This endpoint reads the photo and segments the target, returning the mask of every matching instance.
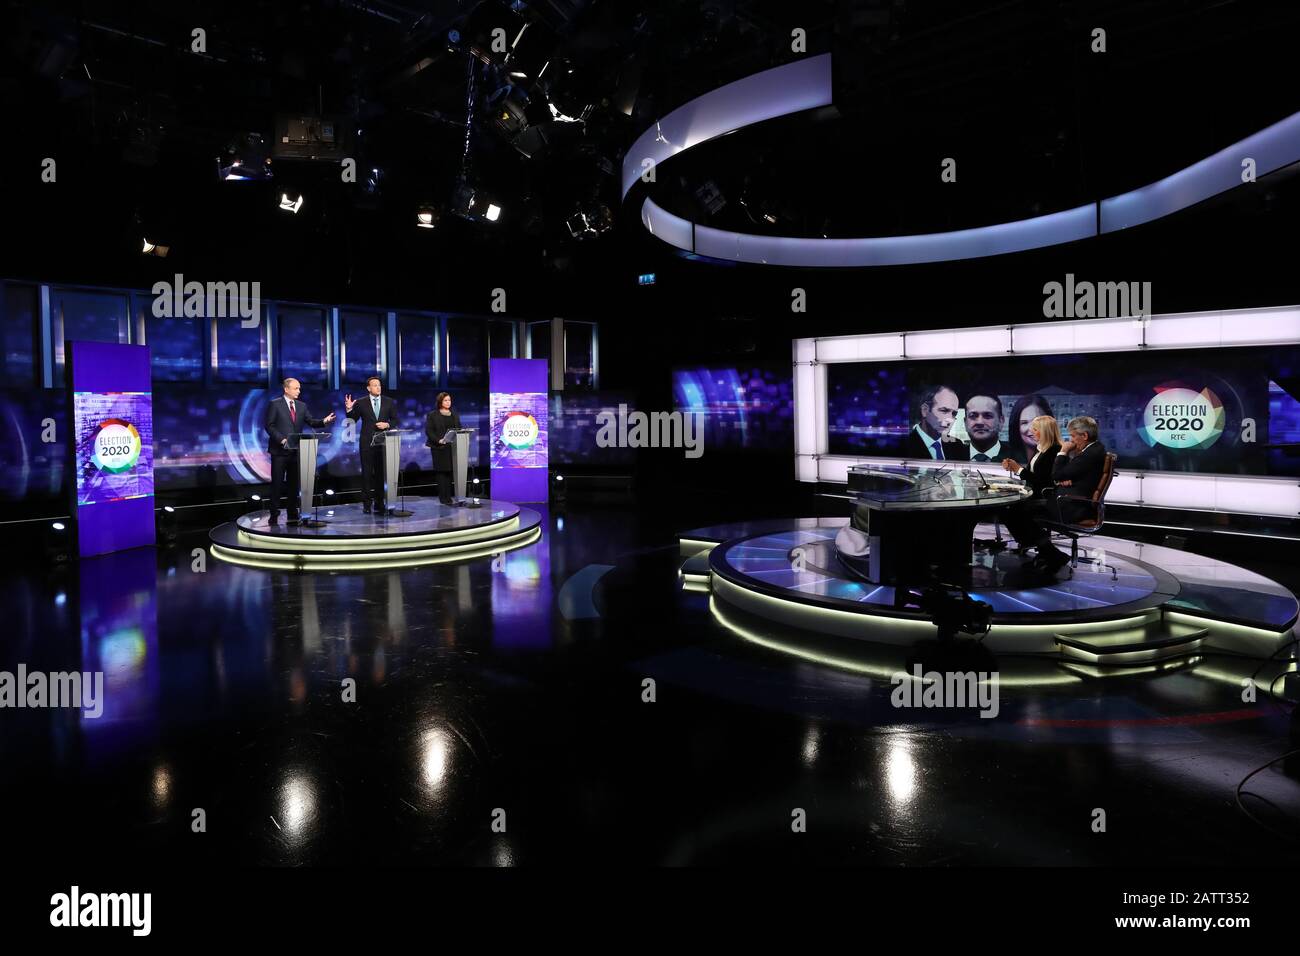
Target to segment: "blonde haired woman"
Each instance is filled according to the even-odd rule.
[[[1037,442],[1037,454],[1032,456],[1027,466],[1022,466],[1011,458],[1004,459],[1002,465],[1010,473],[1022,479],[1033,489],[1035,498],[1042,498],[1044,489],[1054,487],[1052,473],[1056,455],[1060,450],[1062,442],[1059,426],[1054,417],[1041,415],[1031,421],[1030,428]]]
[[[1033,420],[1030,427],[1037,442],[1037,452],[1026,467],[1009,458],[1004,459],[1002,465],[1008,472],[1021,478],[1033,491],[1033,496],[1001,510],[1000,517],[1017,543],[1017,551],[1023,554],[1030,546],[1037,546],[1040,555],[1053,551],[1050,541],[1050,533],[1036,522],[1050,517],[1046,501],[1054,492],[1053,467],[1061,445],[1061,435],[1058,423],[1052,416],[1040,415]]]

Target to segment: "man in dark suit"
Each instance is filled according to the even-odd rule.
[[[956,392],[952,387],[942,384],[927,388],[919,395],[918,422],[909,433],[904,443],[904,454],[905,458],[937,461],[950,460],[968,461],[967,445],[949,435],[960,405]]]
[[[1067,426],[1068,440],[1063,443],[1053,465],[1053,478],[1059,488],[1064,488],[1066,495],[1090,499],[1100,484],[1106,461],[1106,450],[1100,441],[1097,422],[1092,417],[1082,416],[1071,420]],[[1062,521],[1071,522],[1086,518],[1096,518],[1095,507],[1086,502],[1062,501]]]
[[[290,525],[299,522],[299,457],[297,443],[290,437],[307,429],[323,427],[336,420],[333,412],[320,419],[313,418],[307,406],[299,400],[301,385],[297,379],[287,378],[282,382],[283,394],[268,403],[264,426],[268,436],[268,451],[271,457],[272,472],[268,523],[276,526],[279,522],[279,512],[282,490],[286,491],[287,520]]]
[[[372,440],[376,433],[397,427],[395,403],[391,397],[382,396],[382,382],[377,376],[371,376],[366,383],[367,395],[355,402],[350,394],[344,396],[345,411],[348,418],[360,422],[361,427],[358,441],[362,475],[363,508],[366,513],[371,513],[373,504],[374,511],[381,514],[386,512],[384,491],[385,473],[383,446],[372,446]]]
[[[1062,443],[1053,465],[1052,476],[1059,493],[1052,507],[1052,517],[1066,523],[1074,523],[1084,519],[1095,518],[1097,509],[1089,500],[1079,501],[1062,500],[1061,495],[1090,499],[1099,487],[1106,462],[1106,449],[1099,439],[1099,430],[1096,420],[1086,415],[1071,419],[1067,427],[1068,439]],[[1037,556],[1032,566],[1037,570],[1053,573],[1069,562],[1069,556],[1050,543],[1049,538],[1039,544]]]

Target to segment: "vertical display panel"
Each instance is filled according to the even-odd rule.
[[[489,439],[492,485],[492,496],[497,499],[515,502],[545,501],[548,496],[549,463],[548,394],[548,361],[535,359],[491,359],[490,364],[490,392]]]
[[[152,404],[150,350],[145,346],[76,341],[67,343],[69,404],[72,427],[72,504],[80,555],[86,557],[155,543]]]

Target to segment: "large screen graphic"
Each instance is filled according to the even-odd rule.
[[[73,438],[74,505],[80,555],[89,556],[154,543],[154,516],[153,429],[149,351],[147,347],[95,342],[68,342]]]
[[[548,497],[549,463],[548,392],[548,363],[544,360],[518,359],[491,359],[490,364],[489,438],[493,496],[506,501],[543,501]]]
[[[952,361],[830,364],[827,369],[828,450],[831,454],[973,461],[1028,460],[1036,449],[1030,426],[1037,415],[1053,416],[1064,430],[1070,419],[1086,415],[1098,421],[1101,442],[1119,455],[1118,465],[1144,470],[1214,474],[1300,475],[1300,348],[1245,349],[1021,357]]]

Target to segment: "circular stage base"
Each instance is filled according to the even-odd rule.
[[[1258,574],[1200,555],[1097,535],[1080,542],[1080,563],[1047,580],[1026,575],[1015,553],[975,553],[969,598],[989,607],[990,627],[982,642],[991,650],[1052,654],[1084,663],[1121,666],[1188,656],[1211,642],[1271,650],[1296,625],[1298,602],[1290,591]],[[697,529],[681,534],[683,584],[687,590],[711,592],[716,616],[726,624],[729,610],[822,637],[845,637],[899,646],[935,638],[934,613],[897,600],[894,587],[864,582],[836,553],[835,540],[849,521],[844,518],[736,524]],[[992,525],[977,528],[976,539],[993,539]]]
[[[212,554],[228,562],[266,568],[340,570],[397,567],[472,559],[531,544],[540,538],[541,514],[512,503],[483,499],[479,508],[448,507],[432,499],[407,499],[403,505],[412,513],[405,517],[364,513],[361,504],[340,505],[318,511],[323,525],[312,527],[286,524],[283,514],[278,526],[268,524],[268,511],[253,512],[211,530]]]

